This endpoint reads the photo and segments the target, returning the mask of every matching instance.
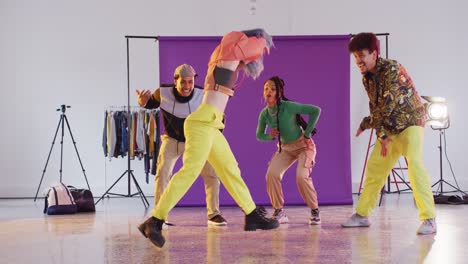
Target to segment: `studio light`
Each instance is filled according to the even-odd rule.
[[[445,98],[441,97],[421,96],[421,97],[428,102],[424,104],[426,110],[427,116],[426,120],[428,125],[429,125],[434,129],[446,129],[449,127],[450,123],[448,112],[447,103]]]
[[[436,195],[442,195],[448,191],[444,192],[443,185],[447,185],[453,188],[454,190],[466,195],[459,187],[457,182],[455,176],[453,175],[456,185],[455,186],[443,179],[442,156],[443,148],[446,154],[445,130],[450,127],[450,121],[448,113],[447,104],[446,99],[442,97],[420,96],[428,102],[424,104],[426,111],[426,122],[430,125],[432,129],[439,131],[439,147],[438,145],[439,152],[440,174],[440,179],[430,187],[437,187]],[[453,192],[452,190],[447,192]],[[444,141],[441,139],[444,138]]]

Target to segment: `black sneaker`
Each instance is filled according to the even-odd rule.
[[[319,225],[321,222],[320,218],[319,209],[317,208],[315,209],[311,209],[311,216],[309,220],[309,224],[312,225]]]
[[[268,218],[265,215],[266,210],[262,207],[256,207],[256,209],[249,214],[245,216],[245,223],[244,230],[247,231],[255,231],[256,229],[260,229],[265,230],[277,228],[279,226],[279,222],[276,219]]]
[[[158,219],[154,217],[150,217],[143,223],[138,226],[138,228],[143,235],[147,238],[149,238],[151,242],[155,245],[160,248],[162,248],[165,242],[165,238],[162,235],[162,226],[164,222],[163,220]]]
[[[217,215],[208,220],[208,225],[219,226],[225,226],[227,225],[227,221],[220,215]]]
[[[264,216],[268,215],[268,213],[266,209],[262,206],[258,206],[260,207],[257,207],[259,213]]]

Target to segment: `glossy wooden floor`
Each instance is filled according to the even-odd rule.
[[[139,198],[111,198],[98,203],[96,214],[80,214],[64,216],[46,216],[42,214],[43,200],[0,200],[0,263],[7,263],[210,263],[468,263],[468,209],[466,205],[437,205],[438,235],[418,236],[414,233],[420,224],[411,194],[386,194],[382,206],[375,210],[371,218],[371,228],[344,229],[339,226],[353,211],[352,206],[321,206],[322,226],[311,226],[307,223],[309,211],[306,207],[286,207],[290,223],[275,230],[248,232],[243,231],[244,216],[238,207],[225,207],[221,209],[228,222],[228,227],[207,227],[205,208],[175,208],[170,215],[170,222],[177,224],[164,231],[167,241],[165,246],[161,249],[155,247],[139,233],[136,226],[149,215]]]

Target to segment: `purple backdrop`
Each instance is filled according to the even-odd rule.
[[[257,81],[246,79],[230,100],[226,112],[226,127],[224,133],[239,164],[243,178],[250,190],[255,202],[262,205],[271,205],[266,191],[265,174],[269,160],[276,149],[276,143],[257,141],[255,135],[259,112],[264,106],[262,95],[264,82],[271,76],[278,75],[285,80],[285,95],[291,100],[321,107],[322,113],[317,125],[318,133],[314,138],[317,148],[316,164],[311,175],[318,193],[318,200],[321,205],[342,204],[352,204],[350,156],[350,94],[350,57],[347,51],[348,35],[337,36],[282,36],[274,37],[275,46],[264,60],[265,69]],[[196,81],[197,84],[203,86],[208,60],[212,51],[220,41],[221,37],[159,37],[160,77],[161,83],[173,83],[173,71],[179,64],[188,63],[195,68],[199,76]],[[287,172],[283,179],[283,188],[286,205],[305,205],[297,189],[295,181],[295,163]],[[205,196],[203,182],[200,176],[196,182],[178,205],[205,205]],[[220,205],[236,205],[234,201],[223,187],[221,187],[220,198]],[[176,170],[181,166],[180,160],[175,169]]]

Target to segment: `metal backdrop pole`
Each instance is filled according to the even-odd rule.
[[[149,207],[149,203],[133,173],[133,171],[131,168],[131,162],[130,155],[127,155],[127,169],[96,202],[96,204],[103,199],[105,195],[114,195],[126,197],[132,197],[136,195],[140,195],[140,197],[146,209]],[[127,117],[130,117],[131,113],[130,108],[130,50],[129,39],[151,39],[158,40],[158,36],[125,36],[126,40],[127,69]],[[110,191],[127,173],[127,194],[123,194],[111,193]],[[131,191],[131,183],[132,179],[137,189],[137,192],[132,194]],[[130,133],[127,133],[128,150],[130,150],[130,146],[131,142]],[[130,128],[130,125],[127,121],[127,128]]]

